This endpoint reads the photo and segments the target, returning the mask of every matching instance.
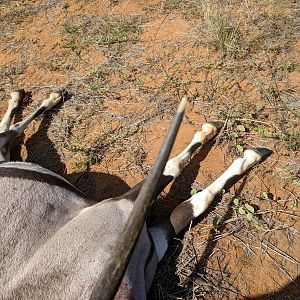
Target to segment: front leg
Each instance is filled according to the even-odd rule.
[[[50,109],[61,102],[63,98],[62,92],[55,92],[51,93],[48,99],[44,100],[38,109],[25,119],[21,121],[10,126],[13,116],[16,110],[20,104],[25,94],[23,90],[22,90],[11,93],[11,98],[8,109],[5,115],[0,124],[0,163],[5,162],[10,160],[9,145],[16,137],[20,136],[23,132],[33,120],[46,111]]]
[[[31,122],[43,113],[49,110],[59,103],[63,100],[63,93],[64,92],[60,91],[58,92],[54,92],[50,94],[49,98],[45,99],[37,109],[30,115],[25,119],[13,125],[9,128],[9,130],[15,132],[19,137],[22,133],[28,126]]]
[[[10,161],[10,152],[9,145],[8,141],[14,138],[15,138],[15,134],[11,133],[7,133],[7,130],[8,131],[13,118],[25,95],[25,94],[24,90],[19,90],[11,93],[11,98],[8,102],[8,106],[7,110],[0,123],[0,162]]]

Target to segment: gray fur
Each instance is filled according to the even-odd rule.
[[[0,186],[4,187],[2,191],[2,208],[0,212],[1,232],[1,244],[0,265],[1,275],[0,282],[2,297],[3,299],[88,299],[92,289],[105,261],[114,245],[116,238],[123,227],[133,206],[131,201],[124,199],[117,201],[107,200],[90,207],[83,198],[61,187],[54,186],[45,182],[36,182],[31,180],[0,177]],[[146,288],[144,282],[145,275],[143,261],[147,260],[149,253],[143,249],[150,249],[150,240],[145,226],[124,279],[132,289],[132,293],[138,299],[145,299]]]

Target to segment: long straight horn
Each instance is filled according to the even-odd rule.
[[[128,263],[137,241],[139,235],[144,224],[157,186],[166,164],[183,118],[185,108],[187,103],[187,99],[183,98],[180,103],[177,112],[168,132],[167,136],[159,152],[158,156],[154,165],[146,179],[139,193],[132,211],[127,221],[123,230],[119,236],[108,260],[105,265],[93,290],[91,295],[90,300],[112,300],[116,293],[126,270]]]

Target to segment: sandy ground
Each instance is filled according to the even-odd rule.
[[[25,1],[1,1],[0,6],[1,37],[0,50],[0,114],[4,114],[10,92],[19,87],[32,92],[32,99],[16,117],[16,121],[32,112],[51,90],[64,88],[69,94],[62,105],[31,124],[12,151],[13,157],[40,164],[64,176],[84,191],[100,200],[122,194],[145,177],[154,161],[165,135],[178,102],[183,95],[189,96],[189,106],[172,152],[175,156],[188,144],[194,133],[206,121],[219,119],[228,121],[216,141],[197,153],[179,178],[166,189],[153,208],[153,215],[162,215],[190,196],[192,183],[199,183],[206,186],[221,174],[239,153],[241,148],[262,146],[274,150],[273,156],[238,182],[227,192],[215,200],[212,208],[174,241],[159,269],[149,299],[296,299],[300,292],[299,269],[300,258],[299,243],[299,139],[300,43],[297,34],[299,7],[295,1],[246,1],[241,4],[237,0],[222,4],[206,0],[202,6],[196,1],[64,1],[57,0]],[[248,202],[255,207],[254,221],[250,221],[240,214],[232,202],[239,197],[241,205]],[[220,16],[229,16],[238,23],[239,34],[227,24],[214,33],[214,22],[221,27]],[[213,14],[215,10],[221,12],[217,19]],[[269,29],[259,40],[260,32]],[[218,226],[213,225],[213,219],[218,220]],[[214,34],[219,34],[219,40],[214,39]],[[226,42],[219,46],[223,36]]]

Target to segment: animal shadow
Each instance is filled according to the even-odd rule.
[[[52,120],[61,108],[63,104],[61,104],[52,109],[44,113],[42,116],[42,120],[38,129],[33,135],[26,140],[24,144],[27,151],[27,157],[25,161],[39,165],[52,171],[66,179],[81,191],[89,198],[98,202],[105,199],[120,196],[126,192],[131,188],[122,179],[117,176],[99,172],[89,172],[89,171],[67,174],[67,169],[60,156],[54,144],[48,136],[48,130]],[[24,135],[19,138],[19,143],[11,148],[11,156],[13,161],[22,161],[21,152],[21,144],[24,139]],[[15,118],[16,122],[23,120],[23,111],[24,107],[21,107],[18,112]]]

